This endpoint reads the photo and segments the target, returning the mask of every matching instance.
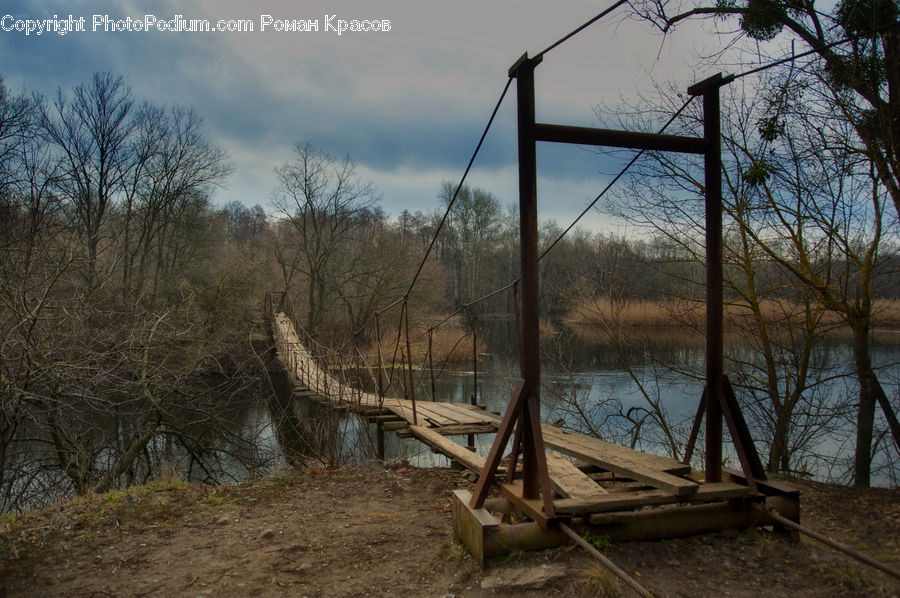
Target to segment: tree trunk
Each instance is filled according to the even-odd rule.
[[[766,468],[768,472],[775,473],[779,471],[787,471],[789,467],[788,450],[788,435],[790,427],[790,411],[782,408],[777,402],[774,402],[776,420],[773,432],[773,437],[768,462]]]
[[[857,414],[857,424],[856,447],[854,467],[854,485],[858,487],[870,487],[871,454],[876,401],[875,390],[879,385],[872,367],[868,341],[869,333],[869,324],[861,318],[848,318],[853,332],[853,339],[855,363],[859,387],[859,402]]]

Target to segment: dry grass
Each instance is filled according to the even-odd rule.
[[[689,328],[700,329],[704,326],[705,306],[704,302],[681,299],[670,299],[655,301],[640,300],[617,304],[605,297],[584,300],[569,313],[568,321],[573,324],[586,326],[660,328]],[[802,325],[806,315],[803,305],[789,300],[767,299],[760,302],[760,313],[765,322],[790,324],[796,326]],[[900,327],[900,300],[878,299],[873,304],[873,325],[886,328]],[[725,326],[735,328],[750,325],[755,316],[746,303],[730,303],[725,306]],[[844,326],[843,316],[834,312],[823,312],[820,322],[826,329]]]
[[[656,301],[640,300],[624,302],[613,301],[606,297],[599,297],[583,301],[572,310],[567,319],[571,323],[579,325],[612,327],[648,327],[652,328],[681,327],[702,322],[703,316],[703,303],[682,300],[664,300]]]
[[[432,331],[431,336],[431,357],[436,367],[445,362],[453,364],[471,363],[473,350],[472,337],[465,329],[462,314],[451,318]],[[427,326],[423,325],[410,326],[409,337],[414,366],[427,363],[429,347],[429,338]],[[395,355],[395,345],[397,341],[397,329],[382,332],[382,343],[381,350],[384,363],[388,368]],[[378,364],[378,346],[373,343],[362,351],[369,366],[374,367]],[[401,350],[405,355],[405,331],[400,337],[400,346],[396,352],[396,365],[400,365]],[[480,354],[488,350],[480,337],[477,342],[476,351]],[[442,318],[436,315],[430,322],[439,322]]]
[[[891,327],[900,327],[900,300],[896,299],[879,299],[874,302],[873,311],[873,321],[876,326]]]
[[[432,358],[435,363],[447,361],[451,363],[471,362],[473,353],[472,336],[467,333],[463,325],[462,316],[456,316],[443,324],[432,332]],[[423,329],[414,336],[421,338],[413,348],[413,355],[421,355],[423,360],[427,357],[428,343],[427,331]],[[478,354],[488,351],[482,339],[478,339],[476,348]]]
[[[595,562],[586,568],[582,573],[581,579],[583,587],[587,593],[598,598],[613,598],[621,595],[618,581],[613,573],[608,569]]]

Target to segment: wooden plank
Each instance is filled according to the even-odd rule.
[[[553,437],[560,442],[568,442],[589,450],[595,450],[601,453],[620,456],[623,461],[637,461],[644,467],[675,475],[687,475],[691,470],[690,466],[668,458],[641,452],[636,450],[605,441],[601,439],[555,427],[544,423],[545,436]]]
[[[434,407],[434,403],[422,401],[416,401],[416,408],[418,417],[423,418],[431,422],[434,427],[440,426],[451,425],[461,423],[453,419],[445,416]]]
[[[542,423],[542,431],[546,445],[574,457],[581,459],[580,453],[587,451],[609,456],[624,464],[639,465],[643,468],[670,474],[675,476],[686,475],[691,471],[691,467],[674,460],[641,452],[578,433],[558,428],[547,423]],[[585,460],[606,470],[613,471],[595,459],[585,459]],[[494,421],[499,421],[499,417],[493,416]],[[572,452],[565,449],[572,447]]]
[[[373,395],[363,394],[359,401],[360,405],[370,409],[376,409],[383,410],[383,409],[378,398]]]
[[[436,427],[457,425],[462,424],[478,423],[481,419],[473,417],[460,417],[466,413],[462,413],[453,409],[450,404],[430,401],[416,401],[417,414]],[[408,414],[407,419],[411,419],[412,406],[411,401],[406,401],[404,414]]]
[[[459,403],[451,403],[440,402],[429,404],[435,409],[447,417],[453,419],[458,423],[493,423],[496,418],[479,410],[472,409],[470,405]]]
[[[411,425],[405,421],[395,421],[381,424],[381,428],[385,431],[396,431],[400,430],[405,429]]]
[[[421,408],[425,409],[434,416],[439,423],[436,425],[449,425],[462,423],[466,423],[457,416],[457,414],[450,410],[444,408],[446,404],[444,403],[428,401],[417,402],[417,408]]]
[[[383,409],[376,406],[374,407],[363,406],[362,409],[363,414],[367,416],[372,417],[379,415],[387,415],[391,413],[387,410]]]
[[[757,486],[762,490],[764,494],[787,496],[797,496],[801,492],[796,488],[775,480],[756,480]],[[743,472],[729,468],[723,468],[723,472],[733,481],[740,484],[746,484],[746,479]]]
[[[643,506],[669,504],[684,502],[704,502],[729,499],[749,496],[749,489],[745,486],[729,482],[703,484],[690,497],[677,496],[665,491],[656,489],[603,495],[597,495],[590,497],[561,499],[554,502],[557,511],[568,513],[594,513],[637,508]]]
[[[572,447],[581,452],[595,453],[602,456],[613,458],[622,463],[628,463],[638,465],[643,468],[675,475],[684,475],[690,472],[690,467],[674,460],[645,453],[596,438],[573,432],[568,431],[545,424],[546,434],[554,443],[564,447]],[[595,464],[595,460],[589,461]]]
[[[477,434],[492,433],[496,432],[496,428],[493,424],[487,423],[474,423],[472,424],[464,424],[444,426],[434,428],[435,431],[445,436],[460,435]]]
[[[379,422],[402,421],[406,421],[396,415],[392,413],[388,413],[383,415],[369,416],[369,420],[373,422]]]
[[[551,453],[547,453],[547,463],[551,484],[555,491],[568,498],[589,497],[599,494],[607,494],[605,490],[575,466],[572,462],[561,456]]]
[[[472,516],[482,528],[495,528],[501,526],[501,521],[485,508],[475,509],[466,506],[471,499],[471,492],[464,489],[457,489],[453,491],[458,497],[460,501],[460,505],[468,509]]]
[[[662,462],[671,461],[649,455],[597,439],[575,434],[565,433],[551,425],[544,425],[545,444],[549,447],[574,457],[579,458],[622,476],[630,478],[679,496],[684,496],[695,492],[699,486],[696,482],[676,476],[656,468]]]
[[[511,502],[516,510],[523,512],[542,527],[546,529],[550,522],[557,519],[556,513],[549,515],[545,513],[543,509],[544,505],[542,497],[531,499],[527,499],[523,497],[523,484],[522,480],[516,480],[512,482],[500,484],[500,488],[501,494]]]
[[[481,422],[488,423],[494,420],[481,417],[459,417],[460,413],[465,414],[467,412],[460,412],[453,409],[450,404],[427,401],[416,401],[416,410],[420,425],[428,421],[434,426],[448,426],[460,424],[475,424]],[[408,422],[413,423],[412,401],[404,399],[392,399],[390,405],[387,398],[383,406]]]
[[[384,407],[388,409],[398,416],[412,424],[413,423],[413,414],[411,401],[400,399],[385,399],[384,403]],[[419,424],[424,424],[424,418],[420,418]]]
[[[425,401],[416,401],[416,410],[420,425],[426,421],[437,427],[460,425],[491,424],[497,419],[490,416],[485,416],[483,412],[466,409],[464,404],[459,404]],[[381,407],[390,411],[399,417],[413,424],[412,407],[412,402],[406,399],[386,398]],[[379,400],[373,395],[364,394],[360,403],[366,405],[379,406]]]
[[[410,425],[409,430],[418,438],[439,452],[444,454],[465,467],[470,470],[480,474],[485,465],[485,458],[448,439],[433,429],[418,425]]]

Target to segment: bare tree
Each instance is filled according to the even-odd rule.
[[[499,240],[502,229],[500,202],[490,193],[483,189],[464,186],[459,191],[451,209],[444,233],[446,237],[445,246],[447,250],[445,258],[451,265],[454,276],[454,299],[457,307],[490,291],[494,282],[489,268],[492,255]],[[451,182],[443,182],[438,198],[444,206],[449,206],[454,195],[455,187]]]
[[[871,355],[870,340],[873,321],[873,300],[879,293],[876,283],[879,273],[890,266],[891,249],[882,240],[889,231],[896,233],[897,221],[885,213],[887,194],[871,163],[860,159],[854,152],[847,150],[853,132],[845,121],[810,118],[808,109],[811,99],[808,93],[802,110],[796,109],[791,116],[795,123],[779,138],[780,144],[756,162],[757,173],[761,167],[764,172],[752,179],[757,193],[751,199],[761,201],[756,216],[764,226],[750,231],[753,241],[794,275],[807,288],[814,292],[824,307],[840,315],[852,331],[856,374],[859,384],[854,482],[861,486],[869,486],[876,405],[880,405],[898,449],[900,445],[900,424],[876,374]],[[833,142],[842,137],[844,144]]]
[[[339,284],[339,254],[344,243],[349,241],[356,219],[365,212],[374,208],[377,202],[376,192],[370,183],[362,181],[355,173],[355,166],[349,157],[336,159],[306,143],[297,143],[294,148],[294,160],[275,169],[279,184],[273,195],[273,204],[280,215],[282,230],[278,237],[277,257],[282,268],[286,288],[298,273],[302,278],[300,283],[304,288],[302,299],[306,310],[306,328],[311,333],[315,333]]]
[[[761,52],[767,42],[783,35],[798,41],[819,58],[821,71],[832,93],[833,104],[849,123],[856,135],[850,146],[873,165],[874,171],[891,198],[896,211],[900,215],[900,10],[895,0],[842,0],[837,3],[808,1],[799,3],[790,0],[692,0],[686,3],[667,0],[641,0],[632,4],[638,15],[649,20],[666,33],[687,19],[738,20],[739,29],[730,28],[724,35],[733,38],[746,36],[754,40],[753,52]],[[851,39],[849,43],[833,45],[843,39]]]
[[[38,97],[34,103],[0,93],[0,115],[5,115],[0,133],[4,169],[0,247],[0,464],[0,509],[24,509],[70,494],[147,481],[165,464],[184,465],[184,473],[214,482],[244,469],[253,470],[260,451],[252,450],[239,428],[248,387],[258,379],[260,360],[248,350],[246,321],[223,315],[217,300],[227,300],[230,315],[247,310],[248,295],[257,302],[255,279],[231,263],[221,263],[202,251],[215,241],[228,254],[222,217],[209,206],[208,194],[229,170],[224,154],[204,140],[198,115],[180,108],[133,110],[130,95],[120,78],[101,74],[51,106]],[[110,272],[124,263],[122,278],[98,274]],[[178,295],[161,292],[178,283]],[[155,297],[152,284],[157,278],[160,291]],[[18,118],[14,135],[10,114]]]
[[[198,210],[203,211],[209,194],[233,169],[223,150],[211,146],[202,133],[202,119],[195,111],[176,106],[165,109],[144,105],[138,116],[138,126],[130,141],[132,158],[128,164],[125,194],[123,251],[125,256],[123,279],[129,282],[127,291],[134,296],[146,295],[151,301],[156,300],[162,289],[172,286],[179,268],[192,254],[202,237],[199,233],[206,227],[192,228]]]
[[[121,185],[123,172],[127,171],[125,163],[129,158],[128,146],[129,138],[136,125],[133,116],[133,101],[131,91],[122,78],[107,72],[94,74],[89,84],[81,84],[75,87],[71,98],[67,98],[60,89],[52,106],[43,101],[39,103],[42,125],[47,136],[61,154],[65,163],[65,178],[60,190],[71,203],[73,216],[83,236],[87,250],[87,269],[85,280],[88,291],[92,291],[96,283],[98,252],[104,224]]]
[[[29,131],[32,118],[33,106],[27,97],[11,95],[1,76],[0,79],[0,199],[9,193],[9,189],[18,179],[18,154],[22,142],[33,134]]]
[[[136,264],[143,249],[146,254],[149,245],[147,221],[147,215],[142,208],[146,198],[147,178],[151,160],[161,144],[166,134],[166,117],[164,109],[147,104],[140,107],[136,117],[136,127],[129,139],[128,151],[131,157],[124,165],[126,170],[122,174],[122,190],[121,221],[122,285],[122,304],[128,303],[135,294],[135,287],[142,286],[144,281],[134,281]]]

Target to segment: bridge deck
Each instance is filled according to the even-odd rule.
[[[542,422],[544,442],[548,450],[547,459],[551,482],[555,492],[554,505],[558,513],[596,513],[637,508],[648,505],[717,501],[749,496],[750,490],[736,476],[730,481],[702,484],[699,476],[686,465],[670,459],[644,453],[581,434],[558,428]],[[298,338],[291,320],[283,314],[275,314],[273,330],[280,359],[287,371],[297,394],[341,408],[367,413],[385,429],[403,430],[459,464],[477,473],[484,467],[486,459],[450,439],[454,435],[496,432],[501,416],[467,404],[409,400],[397,398],[382,398],[346,385],[319,367]]]

